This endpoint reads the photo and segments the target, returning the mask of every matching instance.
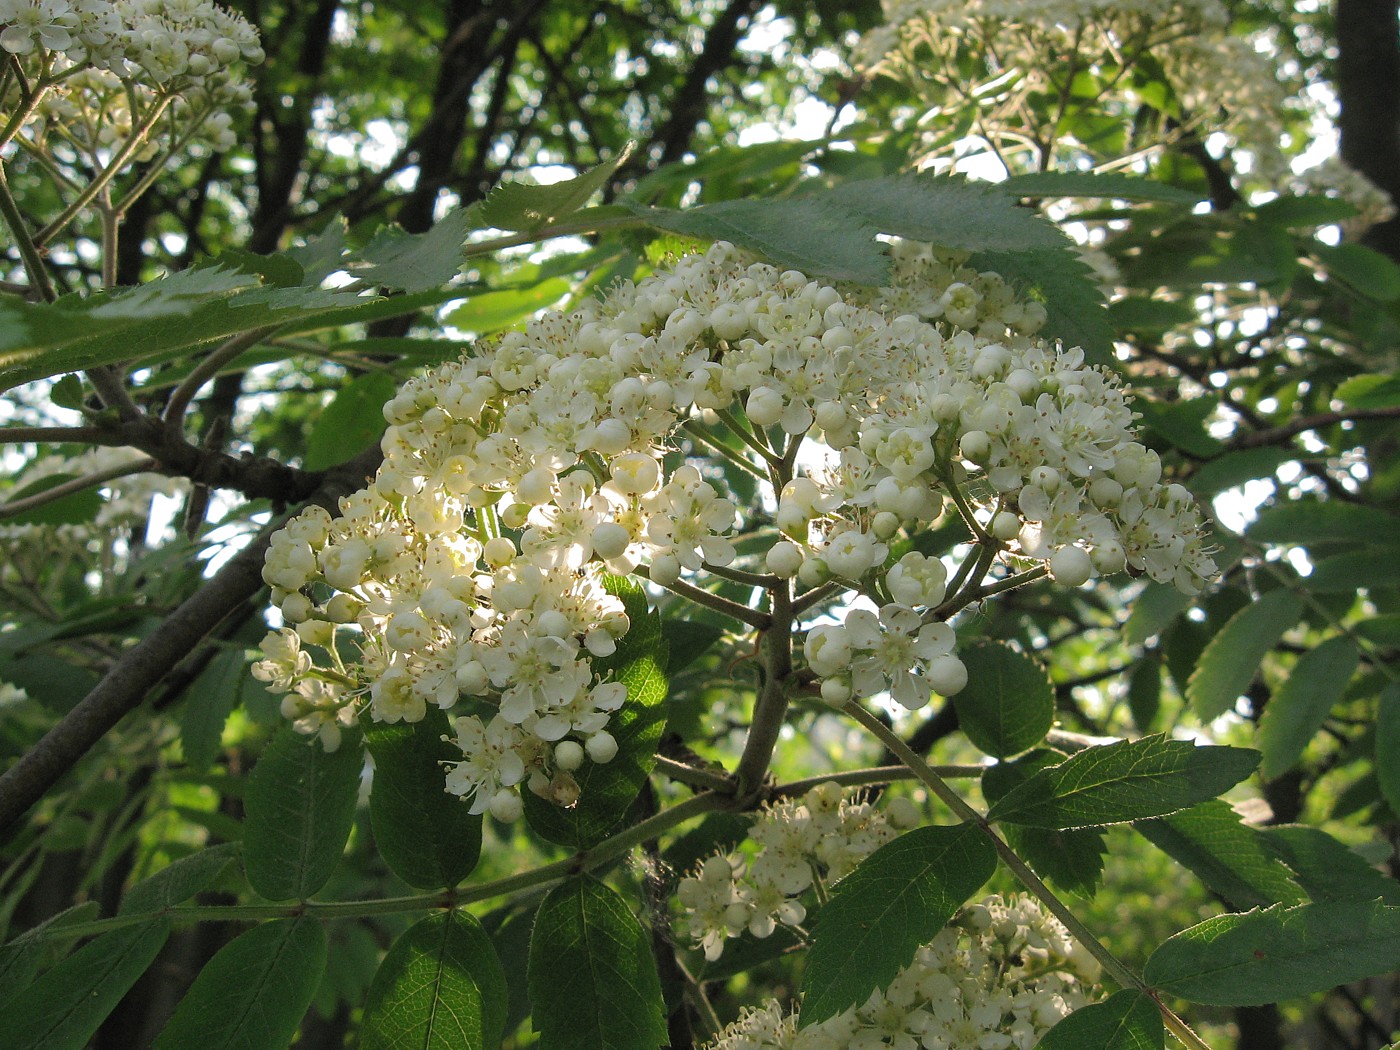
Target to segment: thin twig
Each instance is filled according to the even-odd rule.
[[[208,381],[216,377],[223,366],[276,331],[277,326],[268,326],[235,335],[205,356],[173,391],[167,401],[162,418],[166,426],[177,429],[182,427],[185,414],[190,404],[200,388]]]

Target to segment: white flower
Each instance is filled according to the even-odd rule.
[[[852,685],[857,695],[867,697],[888,690],[894,700],[909,709],[916,709],[928,704],[932,689],[922,673],[928,662],[950,653],[955,643],[954,629],[943,623],[923,624],[919,614],[907,606],[892,603],[882,607],[878,616],[864,609],[851,610],[845,618],[845,629],[855,655],[851,669]]]

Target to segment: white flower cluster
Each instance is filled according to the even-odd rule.
[[[1181,487],[1160,485],[1160,462],[1132,438],[1132,410],[1113,376],[1084,366],[1080,350],[1061,350],[1007,328],[1005,304],[964,318],[999,338],[961,329],[943,313],[936,325],[906,310],[908,300],[936,303],[950,290],[930,278],[954,272],[924,251],[900,249],[890,296],[899,312],[796,273],[749,261],[730,245],[720,244],[568,313],[548,313],[468,356],[411,381],[385,406],[384,463],[370,486],[345,502],[341,519],[310,510],[274,539],[264,572],[287,626],[259,668],[303,731],[328,733],[367,697],[374,719],[420,719],[429,702],[448,710],[471,698],[488,703],[457,724],[465,757],[448,786],[505,816],[517,811],[516,784],[568,803],[583,754],[603,762],[613,746],[604,726],[623,699],[620,685],[594,680],[589,658],[609,654],[628,622],[601,584],[602,574],[640,571],[665,587],[731,564],[739,510],[694,461],[662,470],[678,426],[731,427],[755,454],[754,471],[783,470],[791,480],[764,496],[780,527],[759,557],[776,576],[879,596],[885,608],[847,621],[852,690],[894,689],[902,702],[916,706],[925,687],[950,691],[959,683],[951,629],[936,621],[947,573],[941,562],[907,554],[892,565],[891,545],[927,529],[955,493],[1010,556],[1041,560],[1070,585],[1126,566],[1193,591],[1213,572],[1194,507]],[[340,632],[357,639],[363,657],[353,668],[338,664]],[[813,653],[813,664],[838,677],[845,673]],[[326,654],[313,662],[302,642]]]
[[[1029,897],[1002,898],[994,895],[966,908],[898,974],[887,988],[875,990],[864,1004],[798,1031],[795,1014],[786,1014],[777,1002],[745,1013],[707,1046],[707,1050],[1031,1050],[1061,1018],[1092,1001],[1096,966],[1069,938],[1063,926]]]
[[[888,816],[868,802],[847,798],[839,784],[828,781],[809,790],[801,800],[788,799],[765,808],[747,836],[759,849],[750,859],[739,852],[713,855],[678,885],[677,897],[684,910],[684,923],[692,939],[710,961],[720,958],[726,940],[738,936],[746,929],[755,937],[766,938],[780,925],[797,926],[807,917],[801,899],[818,878],[829,884],[843,878],[864,858],[895,837],[898,829],[918,824],[917,808],[907,799],[897,797],[887,805]]]
[[[44,86],[45,94],[30,134],[39,142],[56,133],[85,151],[114,150],[126,142],[135,125],[159,98],[173,101],[169,120],[183,142],[198,137],[220,150],[234,146],[231,111],[251,103],[251,89],[241,78],[241,65],[260,63],[264,56],[255,30],[243,18],[207,0],[0,0],[0,47],[13,56],[32,84]],[[6,115],[23,103],[24,96],[11,77],[0,95],[0,110]]]

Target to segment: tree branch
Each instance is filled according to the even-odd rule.
[[[1281,444],[1299,434],[1344,422],[1380,418],[1400,418],[1400,406],[1384,406],[1372,408],[1360,408],[1300,417],[1280,426],[1238,436],[1228,443],[1231,450],[1244,449]]]

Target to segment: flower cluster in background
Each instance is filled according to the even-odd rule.
[[[1097,964],[1074,945],[1063,926],[1031,897],[994,895],[963,909],[885,988],[875,990],[864,1004],[798,1030],[796,1013],[786,1013],[778,1002],[745,1013],[707,1046],[708,1050],[989,1050],[1031,1050],[1060,1019],[1094,999]]]
[[[883,812],[868,801],[847,798],[839,784],[828,781],[809,790],[801,799],[789,799],[766,807],[746,836],[758,849],[751,857],[739,852],[713,855],[678,885],[677,897],[684,911],[683,927],[710,962],[721,957],[725,941],[747,931],[757,938],[767,938],[779,925],[796,926],[805,921],[806,909],[800,898],[819,881],[826,885],[840,880],[870,853],[919,821],[915,805],[902,797],[891,800]]]
[[[583,760],[606,761],[616,748],[606,728],[626,691],[592,671],[591,659],[612,652],[628,621],[602,584],[603,573],[637,574],[665,587],[697,584],[736,561],[735,532],[777,517],[753,568],[768,570],[767,586],[866,596],[880,612],[853,610],[827,648],[809,640],[810,669],[836,694],[891,692],[909,707],[965,682],[944,603],[948,567],[906,549],[955,503],[987,550],[1076,586],[1096,574],[1131,569],[1193,593],[1213,571],[1194,504],[1179,485],[1162,485],[1159,459],[1134,439],[1130,404],[1113,376],[1028,333],[1044,316],[1006,295],[1000,278],[964,274],[958,262],[915,246],[896,246],[891,288],[857,293],[750,260],[725,243],[565,313],[553,312],[407,384],[385,407],[384,461],[371,485],[344,502],[339,519],[314,509],[294,520],[272,543],[263,572],[287,626],[269,638],[255,673],[287,697],[283,709],[303,732],[318,732],[329,745],[362,705],[379,721],[420,720],[429,704],[450,710],[473,702],[456,723],[464,761],[448,774],[448,788],[503,818],[519,813],[518,785],[567,805],[578,796],[572,773]],[[674,469],[662,469],[682,427],[698,452],[725,446],[728,458],[754,474],[765,494],[742,514],[698,454]],[[345,642],[359,646],[359,659],[342,663]]]
[[[884,0],[884,22],[864,35],[854,50],[853,63],[868,74],[891,77],[912,90],[926,112],[940,114],[939,127],[945,126],[951,112],[970,114],[974,133],[988,142],[1004,162],[1017,153],[1029,156],[1029,171],[1048,161],[1039,154],[1047,149],[1086,151],[1098,162],[1120,160],[1095,154],[1104,141],[1121,143],[1125,153],[1179,139],[1204,125],[1250,155],[1253,172],[1267,179],[1287,178],[1289,171],[1279,137],[1288,135],[1289,113],[1302,115],[1297,102],[1299,87],[1269,41],[1231,35],[1229,10],[1218,0],[1136,0],[1130,3],[1084,0],[1027,3],[1014,0]],[[1075,110],[1093,109],[1132,126],[1131,138],[1107,136],[1099,121],[1093,144],[1074,142],[1069,125],[1053,127],[1038,140],[1022,134],[1026,101],[1040,92],[1055,96],[1079,74],[1104,74],[1103,94],[1096,98],[1077,86]],[[1160,68],[1160,83],[1151,79],[1119,80],[1108,73],[1122,65],[1124,55],[1141,64],[1146,55]],[[1140,118],[1148,110],[1165,117],[1153,139]],[[955,148],[946,143],[930,143],[932,153]]]

